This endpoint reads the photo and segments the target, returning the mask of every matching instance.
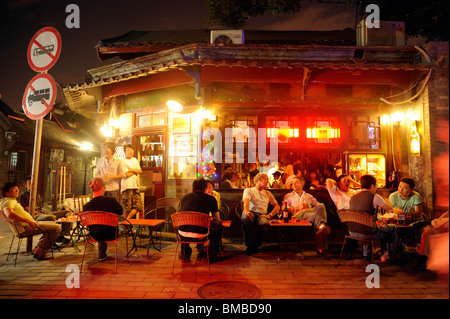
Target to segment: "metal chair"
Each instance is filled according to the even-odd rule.
[[[15,254],[16,256],[14,262],[14,267],[16,266],[17,258],[22,240],[22,239],[37,235],[43,235],[48,234],[44,229],[38,228],[28,230],[18,222],[14,221],[6,216],[2,210],[0,210],[1,215],[3,216],[7,223],[13,233],[12,239],[7,256],[6,261],[8,261],[11,254],[11,249],[13,245],[15,239],[17,236],[18,240],[17,249]],[[54,256],[53,251],[51,248],[52,256]]]
[[[210,228],[212,217],[206,214],[195,212],[185,211],[187,212],[179,212],[172,215],[171,217],[175,231],[177,241],[172,269],[172,274],[173,274],[175,262],[176,261],[178,245],[181,244],[191,244],[189,243],[203,244],[207,249],[207,258],[209,273],[210,273],[209,251],[210,233]],[[199,233],[184,231],[179,228],[183,226],[194,226],[201,227],[206,229],[206,233]]]
[[[361,211],[357,211],[348,209],[342,209],[337,211],[339,218],[343,224],[347,224],[348,229],[351,231],[353,224],[363,225],[367,227],[367,231],[365,233],[370,236],[370,239],[365,240],[365,239],[356,238],[349,235],[345,235],[345,236],[341,251],[338,264],[339,265],[341,260],[345,245],[348,238],[363,242],[364,243],[369,243],[372,245],[371,254],[371,261],[373,261],[373,256],[374,242],[373,238],[374,224],[374,216],[365,212]]]
[[[146,207],[143,214],[145,219],[149,219],[151,218],[156,219],[160,218],[166,220],[164,224],[166,232],[171,220],[170,217],[173,214],[178,212],[181,206],[181,200],[175,197],[163,197],[158,199],[150,204]],[[162,225],[159,229],[161,232]],[[154,229],[157,231],[158,229]]]
[[[147,206],[144,211],[144,218],[152,218],[157,219],[158,217],[158,212],[163,209],[164,209],[164,214],[163,219],[170,220],[170,216],[166,219],[166,214],[168,209],[170,215],[174,213],[178,212],[181,206],[181,200],[175,197],[164,197],[159,199],[158,199]]]
[[[90,228],[87,226],[109,226],[115,228],[115,234],[113,239],[105,241],[106,243],[110,243],[114,242],[115,246],[115,271],[117,274],[117,242],[122,236],[127,234],[132,228],[132,225],[128,222],[125,226],[126,220],[121,220],[119,225],[119,215],[107,212],[99,211],[88,211],[78,215],[80,222],[83,227]],[[82,261],[80,269],[80,273],[82,272],[83,264],[86,252],[87,243],[98,242],[100,241],[95,238],[93,238],[91,234],[89,234],[90,238],[86,240],[83,255]],[[124,226],[124,227],[128,228],[124,232],[120,232],[119,226]],[[128,257],[128,248],[127,249],[127,259]]]
[[[220,199],[219,212],[221,220],[223,220],[228,219],[229,215],[229,208],[228,204],[221,200]]]

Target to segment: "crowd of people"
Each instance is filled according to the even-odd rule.
[[[337,210],[346,209],[363,211],[374,216],[374,228],[369,232],[358,224],[347,224],[349,234],[353,237],[363,239],[373,238],[381,241],[381,262],[393,262],[398,257],[399,245],[399,236],[397,227],[393,224],[375,222],[379,209],[389,213],[395,208],[407,213],[423,214],[423,201],[419,193],[415,191],[414,179],[404,178],[398,182],[397,191],[391,193],[388,202],[377,194],[377,181],[372,175],[363,175],[358,184],[349,176],[336,171],[332,165],[327,165],[322,176],[317,170],[303,171],[299,161],[285,167],[285,172],[274,171],[272,185],[267,174],[261,173],[254,167],[244,179],[230,166],[224,169],[220,188],[243,188],[241,220],[244,234],[247,255],[252,255],[259,252],[271,219],[275,218],[280,211],[287,208],[296,220],[306,220],[312,223],[315,230],[317,255],[326,259],[330,258],[327,252],[327,236],[332,230],[327,223],[327,210],[324,204],[320,202],[305,189],[327,190]],[[94,177],[89,183],[94,198],[83,207],[83,211],[101,210],[132,218],[143,209],[137,177],[142,172],[131,145],[125,145],[125,159],[121,160],[114,156],[116,145],[108,141],[102,147],[104,155],[98,161]],[[19,186],[16,182],[3,183],[0,208],[6,218],[22,225],[26,231],[39,228],[45,231],[32,252],[36,259],[43,260],[50,258],[49,250],[63,234],[61,227],[54,220],[66,215],[67,211],[43,212],[43,200],[38,193],[36,201],[36,210],[33,218],[29,211],[30,184],[28,179],[27,189],[20,195]],[[220,200],[220,193],[215,191],[211,181],[200,178],[193,182],[192,192],[181,198],[181,211],[195,211],[213,216],[210,232],[211,244],[211,261],[218,257],[219,243],[222,236],[222,221],[219,214]],[[423,270],[432,247],[431,242],[434,235],[448,231],[448,211],[433,221],[420,221],[413,226],[421,232],[421,238],[416,269]],[[114,230],[98,227],[92,227],[91,232],[99,238],[98,257],[100,262],[107,258],[107,250],[106,241],[111,240]],[[283,188],[292,190],[284,195],[281,206],[272,193],[266,188]],[[188,244],[183,244],[180,258],[185,262],[190,261],[192,250]],[[363,258],[370,260],[372,247],[364,242],[363,249]],[[205,230],[187,226],[180,231],[204,234]],[[199,255],[203,254],[201,245],[197,245]]]

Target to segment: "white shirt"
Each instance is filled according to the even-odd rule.
[[[297,192],[293,191],[285,195],[284,200],[285,201],[287,201],[288,206],[291,206],[296,208],[303,207],[314,207],[318,205],[319,204],[315,197],[314,197],[310,194],[303,191],[302,195],[300,196]]]
[[[272,201],[276,201],[272,193],[264,189],[260,191],[259,191],[254,187],[252,188],[248,188],[244,189],[243,198],[244,199],[248,198],[250,200],[250,204],[249,209],[253,212],[257,212],[261,214],[266,214],[267,212],[268,204]]]
[[[122,161],[118,158],[114,157],[109,161],[104,157],[98,158],[96,170],[94,176],[97,177],[102,177],[106,175],[112,175],[114,176],[121,175],[125,178],[126,168]],[[107,180],[105,184],[105,191],[114,191],[120,189],[120,179],[114,179],[112,180]]]
[[[351,195],[341,190],[335,186],[334,185],[331,189],[327,188],[331,198],[335,204],[337,210],[344,209],[350,209],[350,205],[349,202],[352,195],[356,194],[356,192],[352,192]]]
[[[137,189],[139,188],[138,181],[138,177],[135,173],[131,176],[122,178],[121,185],[121,191],[124,191],[128,189]],[[130,169],[135,170],[140,170],[141,168],[138,161],[135,157],[131,157],[130,159],[125,158],[121,161],[124,163],[127,173]]]

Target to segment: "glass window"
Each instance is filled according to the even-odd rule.
[[[380,117],[376,116],[354,116],[350,118],[348,123],[349,127],[349,149],[368,150],[377,150],[381,149],[381,134]]]

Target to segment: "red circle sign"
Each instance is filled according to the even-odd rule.
[[[53,78],[49,74],[43,73],[35,76],[28,84],[25,90],[22,101],[22,107],[26,115],[31,119],[36,120],[41,118],[48,114],[52,108],[54,103],[56,99],[56,84]]]
[[[55,28],[51,27],[45,27],[40,30],[34,35],[29,44],[27,52],[27,59],[30,66],[34,71],[39,72],[47,71],[49,69],[55,64],[60,55],[62,46],[62,42],[61,37],[59,33]]]

